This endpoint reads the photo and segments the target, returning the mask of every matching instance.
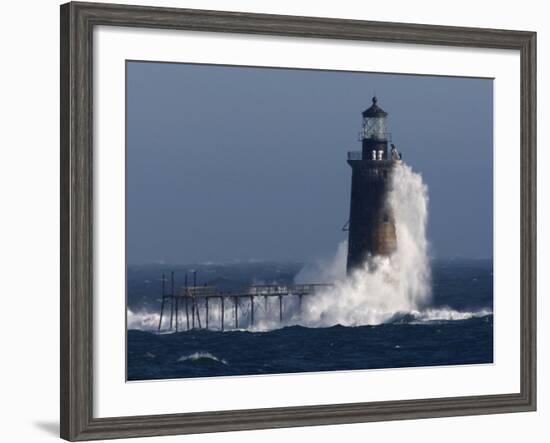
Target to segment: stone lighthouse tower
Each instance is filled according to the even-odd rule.
[[[373,97],[371,106],[362,113],[363,118],[362,129],[359,137],[362,143],[362,150],[348,152],[348,163],[352,169],[352,179],[349,226],[347,269],[348,273],[360,266],[371,256],[380,255],[389,255],[395,251],[397,244],[394,220],[394,216],[387,202],[387,196],[391,182],[391,177],[394,165],[400,159],[400,155],[392,144],[391,154],[388,150],[388,144],[390,137],[387,126],[387,113],[377,105],[377,98]]]

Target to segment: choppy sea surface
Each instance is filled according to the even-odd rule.
[[[213,264],[170,267],[158,265],[128,267],[128,310],[135,314],[128,320],[127,343],[127,377],[129,381],[178,378],[287,373],[448,365],[493,363],[493,264],[491,260],[469,260],[457,259],[432,262],[432,301],[422,312],[397,313],[388,321],[380,325],[334,326],[318,328],[291,325],[267,331],[231,330],[226,331],[197,329],[177,332],[157,331],[160,306],[160,279],[162,272],[175,271],[176,287],[183,284],[183,276],[192,269],[197,270],[200,282],[215,285],[223,291],[235,290],[260,281],[290,283],[302,267],[301,263],[241,263],[217,265]]]

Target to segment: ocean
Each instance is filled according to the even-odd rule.
[[[228,326],[226,331],[198,329],[169,332],[165,320],[161,331],[157,332],[160,307],[161,274],[174,270],[176,288],[184,284],[184,275],[196,271],[200,283],[215,286],[222,292],[237,291],[258,283],[292,284],[305,265],[301,263],[246,262],[227,264],[207,264],[183,266],[150,265],[128,267],[128,282],[127,381],[267,374],[473,364],[493,363],[493,260],[452,259],[431,261],[431,297],[417,309],[407,311],[399,309],[373,322],[371,317],[355,313],[369,307],[369,297],[379,298],[379,294],[358,294],[365,299],[361,304],[347,306],[349,310],[345,316],[320,316],[324,321],[300,321],[300,316],[284,314],[291,319],[280,324],[271,321],[264,328],[246,328],[250,312],[243,309],[242,329],[231,329],[231,317],[226,319]],[[210,328],[218,328],[214,311]],[[345,311],[346,306],[337,306],[339,312]],[[183,321],[179,327],[186,329]]]

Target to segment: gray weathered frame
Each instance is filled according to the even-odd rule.
[[[61,6],[61,260],[61,437],[70,441],[178,434],[405,419],[528,411],[536,410],[536,33],[531,32],[303,17],[89,3],[69,3]],[[518,50],[521,58],[521,159],[521,351],[521,393],[493,395],[246,410],[124,417],[93,418],[93,313],[93,232],[92,57],[93,27],[99,25],[224,32],[421,44]]]

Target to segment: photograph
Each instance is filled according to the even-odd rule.
[[[443,366],[493,364],[493,78],[466,77],[126,60],[126,381],[138,381],[206,377],[247,376]]]
[[[225,0],[30,1],[5,3],[2,31],[4,59],[2,185],[4,330],[1,397],[4,414],[2,442],[125,441],[226,443],[347,442],[463,443],[484,440],[506,443],[543,440],[550,416],[550,391],[539,375],[550,367],[549,326],[550,303],[543,300],[550,287],[544,254],[549,248],[550,199],[537,198],[550,182],[544,170],[550,137],[544,128],[550,96],[541,67],[550,67],[550,26],[544,3],[531,0],[506,6],[469,0],[445,9],[433,0],[378,2],[325,2]]]

